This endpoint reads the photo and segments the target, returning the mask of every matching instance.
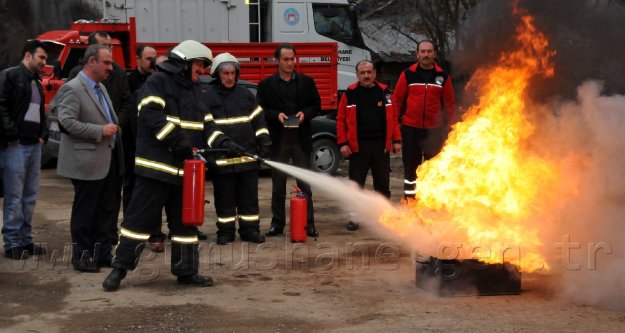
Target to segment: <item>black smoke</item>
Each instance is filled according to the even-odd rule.
[[[625,62],[622,57],[625,53],[625,44],[622,39],[625,34],[625,0],[582,0],[578,1],[562,0],[519,0],[519,7],[526,9],[528,13],[534,17],[537,28],[543,32],[549,40],[551,49],[557,52],[552,59],[555,65],[555,76],[550,79],[540,78],[531,83],[530,94],[537,100],[547,100],[555,97],[571,99],[576,96],[578,86],[589,78],[604,82],[604,94],[625,93]],[[501,53],[514,47],[514,33],[518,20],[512,13],[512,1],[484,0],[471,11],[459,30],[457,50],[453,53],[454,77],[468,77],[478,68],[490,65],[497,61]]]
[[[68,29],[71,22],[80,19],[95,19],[101,16],[101,11],[92,4],[85,1],[77,0],[51,1],[47,0],[0,0],[0,70],[20,62],[20,52],[25,41],[33,38],[46,31]]]

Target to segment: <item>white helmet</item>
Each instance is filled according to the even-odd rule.
[[[172,59],[187,61],[197,60],[201,60],[205,62],[205,66],[207,67],[211,65],[213,58],[212,51],[206,46],[196,41],[192,40],[185,40],[179,44],[170,51],[169,58]]]
[[[211,66],[210,73],[213,77],[216,77],[219,73],[219,66],[226,63],[233,63],[234,66],[237,73],[239,72],[239,63],[238,59],[231,54],[226,52],[218,55],[213,59],[213,65]]]

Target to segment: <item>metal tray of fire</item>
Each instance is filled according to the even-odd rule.
[[[489,264],[476,259],[441,259],[434,257],[424,260],[416,259],[416,286],[422,289],[432,291],[442,296],[498,295],[510,295],[521,294],[521,273],[518,267],[507,262],[495,264]]]

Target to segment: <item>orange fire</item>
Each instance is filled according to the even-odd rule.
[[[533,133],[534,127],[527,118],[526,90],[530,80],[534,75],[553,76],[553,68],[549,59],[556,53],[548,49],[548,39],[533,25],[533,18],[520,10],[514,9],[520,20],[517,29],[515,50],[503,53],[494,67],[478,70],[471,79],[467,87],[477,92],[478,102],[467,110],[461,122],[455,125],[441,153],[418,168],[417,200],[407,202],[396,211],[390,212],[381,217],[381,223],[394,233],[404,237],[416,227],[425,228],[432,239],[431,254],[440,258],[475,258],[492,263],[506,261],[515,262],[524,272],[548,268],[541,251],[543,247],[533,220],[537,215],[536,210],[543,205],[541,191],[557,180],[560,174],[556,165],[547,161],[528,149],[527,140]]]

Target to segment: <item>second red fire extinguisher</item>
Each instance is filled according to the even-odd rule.
[[[307,200],[304,194],[297,186],[293,185],[296,190],[296,195],[290,199],[290,220],[291,242],[305,242],[307,238],[307,234],[305,229],[307,222]]]
[[[194,153],[195,158],[199,157],[199,159],[194,159],[185,160],[184,164],[182,210],[182,221],[184,225],[191,226],[201,226],[204,221],[205,187],[205,162],[200,154]]]

